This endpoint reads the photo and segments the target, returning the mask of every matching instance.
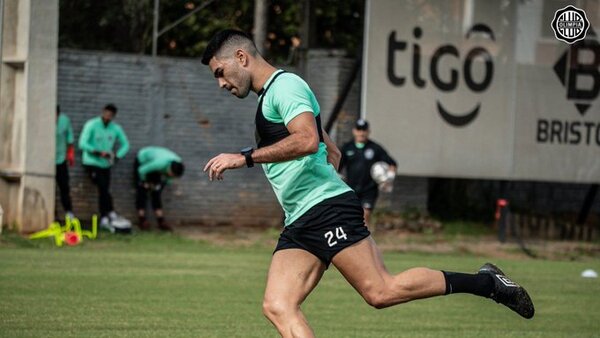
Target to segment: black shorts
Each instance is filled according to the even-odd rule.
[[[314,206],[282,231],[275,251],[294,248],[306,250],[318,258],[328,267],[334,256],[345,248],[354,244],[369,236],[370,232],[364,224],[363,211],[360,202],[353,191],[351,191],[325,200]]]
[[[363,208],[366,209],[373,210],[375,206],[378,196],[378,189],[376,188],[377,189],[372,189],[365,191],[357,192],[357,195],[360,201]]]

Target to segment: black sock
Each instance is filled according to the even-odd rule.
[[[446,290],[445,294],[460,293],[468,293],[484,297],[489,298],[493,290],[493,286],[494,286],[492,277],[487,274],[469,274],[453,272],[442,271],[444,275],[446,283]]]
[[[164,217],[157,217],[158,224],[161,225],[165,223]]]

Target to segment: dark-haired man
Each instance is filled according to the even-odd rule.
[[[99,200],[99,209],[101,218],[100,225],[103,228],[111,232],[129,232],[131,228],[131,222],[118,214],[114,211],[113,202],[110,190],[111,168],[115,162],[123,158],[127,153],[129,149],[129,143],[125,133],[120,125],[113,121],[117,113],[117,107],[113,104],[108,104],[104,108],[100,116],[88,120],[85,124],[79,139],[79,147],[83,152],[82,161],[85,169],[92,181],[98,188]],[[115,154],[114,148],[118,141],[119,147]]]
[[[201,61],[209,66],[220,87],[241,99],[252,91],[258,94],[258,107],[255,120],[258,149],[248,147],[235,154],[224,153],[210,159],[204,168],[211,180],[222,180],[225,171],[261,163],[264,171],[285,213],[285,226],[273,255],[268,274],[263,306],[263,312],[283,337],[314,337],[313,332],[299,307],[319,281],[331,262],[369,304],[379,309],[408,301],[453,293],[463,292],[494,299],[527,318],[531,318],[534,313],[533,305],[525,289],[514,283],[495,266],[485,263],[476,274],[453,273],[425,268],[413,268],[396,275],[390,274],[385,267],[378,249],[364,224],[362,207],[354,192],[339,178],[336,171],[340,158],[340,152],[321,127],[320,108],[310,87],[298,76],[275,68],[262,58],[249,36],[239,31],[227,30],[216,33],[207,46]]]
[[[162,204],[161,194],[163,189],[170,181],[171,177],[182,177],[184,170],[184,166],[180,157],[172,151],[167,148],[152,146],[142,148],[138,151],[134,165],[134,171],[136,186],[136,204],[139,220],[139,226],[141,230],[149,230],[150,226],[145,214],[148,193],[151,194],[152,207],[158,222],[159,229],[165,231],[172,231],[172,228],[165,222]]]

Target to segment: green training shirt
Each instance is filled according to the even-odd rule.
[[[62,113],[58,115],[56,126],[56,142],[55,161],[56,165],[61,164],[65,161],[66,156],[67,146],[74,143],[74,136],[72,127],[69,117]]]
[[[129,142],[121,126],[113,121],[105,126],[100,115],[87,121],[83,128],[82,132],[79,139],[79,147],[83,152],[83,156],[82,160],[83,164],[103,168],[109,168],[111,163],[108,159],[92,154],[95,151],[113,152],[116,140],[119,142],[119,148],[116,154],[117,159],[122,159],[127,153],[129,149]]]
[[[154,146],[150,146],[140,149],[137,155],[137,158],[140,165],[138,169],[138,173],[141,180],[145,180],[148,173],[155,172],[159,172],[166,175],[170,167],[171,162],[175,161],[181,163],[181,158],[174,152],[166,148]]]
[[[325,143],[321,142],[316,153],[298,158],[290,161],[262,164],[263,169],[285,213],[285,226],[290,225],[312,207],[324,200],[352,190],[346,185],[338,175],[333,165],[327,162],[327,152]],[[277,78],[266,92],[263,101],[262,108],[263,116],[269,121],[275,123],[282,123],[286,125],[301,113],[310,112],[315,116],[319,115],[320,111],[319,105],[314,94],[306,82],[296,75],[291,73],[284,73]],[[262,87],[267,87],[277,73],[275,71]]]

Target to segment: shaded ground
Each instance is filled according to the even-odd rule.
[[[515,240],[505,243],[500,243],[494,234],[476,234],[466,235],[454,234],[452,230],[444,232],[428,234],[414,233],[401,230],[376,230],[373,235],[380,248],[386,252],[408,252],[446,254],[470,254],[495,258],[511,258],[516,259],[529,257]],[[234,247],[248,247],[263,246],[274,248],[277,241],[280,229],[273,228],[267,229],[231,227],[186,227],[177,229],[177,233],[187,238],[208,242],[219,246]],[[538,258],[557,260],[584,260],[600,258],[600,242],[552,241],[537,241],[527,240],[523,245]]]

